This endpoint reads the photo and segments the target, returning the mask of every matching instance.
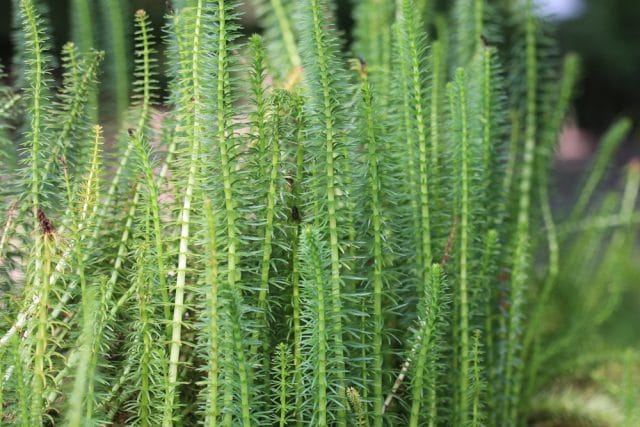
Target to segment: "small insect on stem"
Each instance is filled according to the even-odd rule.
[[[51,220],[47,216],[44,212],[42,208],[38,208],[37,218],[40,226],[41,232],[44,236],[52,236],[55,232],[55,228]]]

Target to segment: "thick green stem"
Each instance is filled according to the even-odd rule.
[[[33,425],[42,425],[43,400],[44,392],[47,386],[47,379],[46,356],[49,337],[48,330],[49,330],[48,319],[49,291],[50,293],[49,283],[51,272],[51,253],[54,237],[51,231],[47,231],[44,222],[49,221],[45,216],[41,222],[43,222],[42,230],[38,229],[38,233],[42,231],[43,235],[36,242],[37,245],[42,245],[42,248],[35,248],[42,253],[42,263],[40,283],[38,290],[39,300],[39,312],[37,322],[36,347],[33,359],[32,395],[31,406],[31,415]]]
[[[217,63],[218,64],[216,97],[217,107],[217,141],[220,157],[226,216],[227,252],[227,280],[232,296],[232,319],[233,339],[235,348],[240,380],[241,416],[244,427],[251,426],[251,416],[249,383],[249,377],[241,329],[239,323],[242,297],[237,284],[240,274],[237,264],[239,256],[237,252],[238,239],[236,235],[236,210],[234,201],[232,173],[234,167],[231,163],[229,149],[233,144],[233,129],[229,122],[230,112],[229,98],[230,94],[229,73],[229,50],[227,42],[229,36],[227,28],[228,22],[226,0],[218,0],[217,4],[218,32]]]
[[[214,213],[211,206],[211,202],[207,199],[204,203],[204,208],[207,220],[207,245],[208,249],[207,270],[206,277],[209,285],[208,294],[209,309],[208,320],[209,335],[208,340],[208,379],[206,424],[210,427],[217,427],[217,419],[220,411],[218,407],[219,369],[219,330],[218,295],[219,291],[218,274],[218,250],[216,234],[216,227]]]
[[[335,159],[337,154],[335,150],[336,142],[334,108],[334,99],[330,82],[332,71],[329,66],[328,59],[328,53],[325,48],[325,29],[321,15],[324,11],[322,3],[318,0],[309,0],[312,17],[313,35],[317,65],[319,69],[321,93],[323,105],[323,131],[325,147],[325,174],[327,205],[327,218],[330,244],[331,290],[331,308],[334,321],[333,328],[334,354],[337,378],[336,387],[342,404],[337,408],[337,425],[342,426],[346,425],[345,362],[343,339],[342,316],[342,287],[338,224],[337,215],[336,184],[336,172]]]
[[[314,367],[315,380],[317,384],[315,387],[316,400],[314,409],[317,419],[317,425],[321,427],[326,427],[328,424],[327,416],[328,396],[327,398],[328,378],[328,335],[327,324],[328,308],[325,299],[325,278],[323,272],[321,256],[318,237],[317,233],[314,234],[311,228],[307,227],[304,232],[304,241],[308,254],[309,272],[312,276],[307,279],[308,286],[316,288],[308,292],[315,297],[309,299],[315,306],[308,307],[316,313],[314,313],[315,321],[317,322],[314,340],[316,342],[317,350],[315,357],[317,357],[317,363]]]
[[[301,60],[298,53],[298,49],[295,38],[289,18],[282,2],[282,0],[270,0],[272,6],[279,26],[290,64],[292,68],[297,68],[301,66]]]
[[[467,110],[466,75],[462,69],[458,69],[456,77],[457,82],[459,109],[458,119],[460,123],[461,173],[460,180],[461,186],[460,199],[460,260],[459,306],[460,312],[459,316],[460,324],[459,330],[460,342],[459,354],[460,360],[459,385],[459,404],[457,420],[461,425],[466,425],[468,419],[469,391],[469,356],[470,352],[469,341],[469,312],[468,289],[468,273],[470,229],[470,208],[471,172],[470,168],[471,158]]]
[[[372,316],[373,326],[372,372],[373,384],[373,410],[375,426],[382,426],[383,393],[382,378],[382,371],[383,361],[382,348],[384,319],[382,310],[383,278],[383,268],[384,264],[383,253],[382,208],[380,192],[381,184],[378,168],[378,145],[373,108],[371,87],[368,81],[366,71],[362,74],[363,78],[362,89],[364,101],[368,155],[367,160],[368,166],[369,206],[370,204],[373,239],[373,263],[374,267],[373,274],[373,312]]]
[[[91,0],[72,0],[71,5],[72,11],[71,15],[72,29],[72,35],[74,42],[78,46],[81,53],[88,53],[95,45],[94,41],[93,18],[95,15],[92,10]],[[98,90],[90,90],[89,95],[89,101],[88,106],[92,121],[96,122],[98,117]]]
[[[294,367],[294,383],[296,427],[302,427],[303,386],[302,381],[302,368],[301,329],[300,290],[300,273],[299,242],[301,231],[300,218],[302,206],[301,189],[304,176],[304,150],[302,116],[302,109],[299,103],[296,107],[295,117],[297,130],[295,135],[296,139],[296,171],[293,186],[291,213],[291,220],[293,221],[291,266],[292,294],[292,311],[293,325],[294,347],[293,361]]]
[[[480,354],[480,330],[476,330],[474,335],[473,356],[473,364],[472,362],[473,370],[473,401],[471,413],[471,427],[478,427],[482,426],[482,410],[481,406],[482,390],[481,365]]]
[[[511,304],[509,310],[505,375],[505,389],[504,396],[509,400],[504,406],[502,423],[506,425],[515,425],[517,417],[520,386],[518,382],[517,361],[522,320],[522,308],[524,301],[524,289],[528,275],[529,261],[529,239],[530,235],[529,226],[530,216],[531,192],[537,132],[537,97],[538,79],[535,18],[533,14],[532,0],[527,0],[526,38],[526,67],[527,97],[524,157],[519,192],[519,198],[513,262],[511,290]]]
[[[163,421],[163,427],[169,427],[173,425],[173,413],[175,397],[177,392],[178,369],[180,358],[182,321],[184,310],[184,300],[186,283],[187,263],[189,255],[190,231],[190,219],[197,174],[199,170],[199,159],[201,152],[201,115],[202,97],[200,63],[202,54],[201,47],[203,8],[203,0],[198,0],[194,15],[191,66],[191,94],[193,98],[192,109],[189,114],[191,125],[187,132],[191,143],[190,150],[189,172],[183,198],[182,208],[179,215],[180,231],[178,263],[175,292],[168,379],[169,387],[165,400],[165,409]]]
[[[414,15],[415,5],[412,0],[402,0],[402,25],[404,41],[407,50],[404,54],[408,55],[408,74],[410,85],[412,119],[415,123],[415,130],[417,134],[418,150],[419,190],[419,198],[421,229],[421,243],[422,269],[421,273],[422,281],[421,289],[425,288],[429,280],[429,270],[432,260],[429,197],[429,180],[428,171],[429,167],[428,138],[427,124],[425,118],[425,98],[423,84],[423,61],[421,57],[420,39],[418,27],[419,20]]]
[[[412,230],[411,234],[414,240],[415,258],[419,275],[424,270],[421,243],[420,208],[418,202],[419,197],[418,188],[418,180],[416,172],[415,145],[414,133],[410,100],[411,95],[409,85],[409,65],[407,57],[404,52],[400,52],[398,61],[401,73],[402,113],[403,124],[402,133],[402,138],[405,142],[406,151],[405,160],[407,164],[408,185],[409,189],[412,223]],[[397,38],[399,43],[405,43],[404,36],[402,28],[398,27]]]
[[[415,371],[411,386],[412,396],[409,424],[410,427],[418,427],[423,414],[422,407],[424,391],[425,374],[427,366],[432,365],[428,363],[429,357],[433,357],[434,346],[434,342],[440,307],[440,297],[442,289],[443,276],[442,267],[438,264],[434,264],[430,269],[431,274],[428,287],[425,290],[423,296],[423,308],[424,312],[421,313],[421,322],[417,337],[419,349],[415,363]],[[429,372],[431,376],[436,375],[436,372]],[[436,421],[430,418],[429,422],[433,423]]]
[[[122,0],[101,0],[101,8],[106,24],[106,29],[109,35],[110,44],[109,49],[110,64],[113,82],[113,89],[116,107],[115,110],[116,118],[120,120],[128,105],[129,91],[129,82],[127,45],[126,38],[127,32],[125,16]]]

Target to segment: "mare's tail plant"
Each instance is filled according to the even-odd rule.
[[[329,0],[256,0],[264,36],[244,37],[240,0],[187,0],[167,2],[164,43],[155,42],[153,24],[142,9],[123,22],[127,2],[74,0],[71,7],[72,41],[61,50],[60,74],[49,41],[46,11],[37,0],[14,0],[16,58],[7,70],[14,84],[0,89],[0,425],[318,426],[515,426],[554,415],[580,420],[600,420],[594,411],[580,410],[570,381],[577,376],[607,395],[613,419],[634,426],[633,397],[639,350],[627,334],[609,346],[602,332],[616,322],[631,322],[620,308],[638,292],[630,286],[640,271],[626,260],[637,253],[639,169],[637,159],[628,165],[623,192],[597,197],[607,164],[632,124],[624,118],[610,129],[569,215],[555,215],[550,196],[552,153],[570,106],[580,64],[573,54],[561,61],[531,1],[457,0],[449,12],[426,0],[368,0],[357,3],[352,48],[337,28],[336,6]],[[629,372],[624,382],[610,380],[622,371]]]

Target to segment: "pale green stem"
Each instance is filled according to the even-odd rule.
[[[422,408],[424,390],[425,374],[427,366],[432,366],[428,362],[429,356],[433,356],[435,335],[439,315],[440,299],[443,278],[442,273],[442,267],[435,263],[430,269],[429,285],[424,291],[423,298],[424,304],[421,316],[420,328],[416,337],[417,341],[415,346],[418,346],[417,357],[411,386],[412,398],[409,422],[409,427],[419,427],[421,416],[424,415]],[[431,377],[437,374],[435,372],[430,372]],[[429,419],[431,424],[436,420]]]
[[[168,379],[169,388],[165,400],[165,408],[163,420],[163,427],[169,427],[173,425],[173,415],[174,403],[177,391],[178,370],[180,358],[182,321],[184,310],[184,301],[186,282],[187,262],[189,254],[190,230],[190,218],[199,160],[201,139],[200,109],[202,102],[201,97],[200,78],[201,40],[203,9],[203,0],[198,0],[195,12],[195,19],[193,33],[193,42],[191,63],[192,73],[192,82],[193,110],[190,115],[193,122],[191,128],[191,152],[187,182],[184,194],[182,207],[179,218],[180,228],[178,263],[175,292]]]
[[[276,17],[288,57],[290,63],[293,68],[301,67],[301,60],[298,53],[298,49],[295,38],[289,18],[282,2],[282,0],[270,0]]]
[[[344,406],[346,405],[345,374],[345,358],[344,353],[342,323],[341,268],[338,229],[337,224],[337,212],[335,166],[335,150],[336,138],[334,126],[334,117],[333,98],[330,86],[330,76],[332,72],[329,67],[327,53],[324,48],[325,40],[325,32],[321,16],[323,8],[319,0],[310,0],[310,5],[312,16],[313,34],[320,75],[324,114],[324,127],[326,159],[326,170],[327,218],[328,222],[330,245],[331,289],[333,328],[334,352],[337,382],[336,386],[341,404],[337,410],[337,426],[346,426],[346,414]]]
[[[372,364],[373,392],[373,405],[374,425],[378,427],[382,426],[383,391],[382,376],[383,359],[382,350],[384,319],[382,310],[383,278],[383,264],[382,208],[380,191],[381,185],[378,167],[378,144],[375,126],[375,118],[372,110],[373,106],[371,87],[364,73],[362,87],[366,120],[368,157],[368,166],[369,201],[371,212],[371,218],[373,230],[373,312],[372,319],[374,327],[373,334]]]
[[[107,29],[111,43],[112,54],[109,62],[113,70],[114,92],[116,108],[115,113],[118,121],[122,119],[122,115],[127,109],[129,94],[129,83],[128,60],[126,38],[127,34],[122,6],[122,0],[102,0],[101,3]]]
[[[459,116],[461,131],[460,139],[461,155],[461,190],[460,233],[460,287],[459,292],[460,326],[459,330],[460,338],[460,346],[459,353],[460,361],[459,384],[460,399],[457,420],[462,425],[466,425],[468,419],[469,391],[469,313],[468,290],[468,267],[470,224],[470,193],[471,175],[470,166],[471,158],[467,110],[466,75],[462,69],[458,69],[457,74],[459,110]]]
[[[511,295],[511,305],[509,309],[509,314],[505,374],[505,389],[504,396],[509,400],[504,405],[502,422],[506,425],[516,425],[520,387],[518,383],[517,362],[524,291],[528,274],[529,260],[529,228],[532,182],[535,150],[537,134],[537,95],[538,81],[536,37],[536,28],[533,13],[532,0],[527,0],[526,42],[526,62],[527,100],[525,142],[524,154],[519,192],[519,201],[512,274]]]
[[[292,239],[292,259],[291,263],[292,267],[291,277],[292,283],[292,308],[294,344],[294,382],[296,427],[302,427],[303,386],[302,381],[302,371],[301,326],[300,322],[301,318],[300,301],[300,262],[299,257],[300,217],[300,211],[302,208],[302,201],[300,196],[301,190],[301,183],[304,178],[304,151],[302,117],[302,109],[298,105],[296,118],[298,129],[296,136],[297,145],[296,154],[296,173],[293,188],[293,194],[292,219],[294,222],[294,229]]]
[[[251,425],[251,416],[249,383],[249,377],[242,337],[242,331],[239,324],[240,318],[241,293],[236,283],[240,276],[240,272],[237,267],[238,258],[237,247],[238,240],[236,236],[236,213],[234,201],[232,178],[231,174],[233,169],[231,162],[228,148],[233,139],[232,130],[229,125],[229,101],[228,62],[227,27],[228,21],[225,0],[218,0],[218,38],[217,61],[218,66],[217,83],[217,142],[220,154],[227,224],[227,278],[230,290],[233,296],[232,321],[233,336],[240,380],[241,416],[243,425],[247,427]]]
[[[214,213],[212,209],[210,200],[206,199],[204,203],[204,207],[207,219],[207,235],[208,251],[207,274],[207,281],[210,285],[209,294],[209,302],[210,306],[209,319],[208,378],[208,385],[206,422],[209,427],[213,427],[217,426],[217,420],[219,413],[218,403],[219,351],[219,330],[218,295],[219,291],[218,284],[218,251],[216,235],[216,227]]]

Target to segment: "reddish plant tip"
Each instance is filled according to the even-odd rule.
[[[636,174],[640,174],[640,158],[634,158],[628,163],[628,168],[630,172]]]
[[[58,155],[58,159],[57,157],[59,163],[65,170],[67,169],[67,165],[66,158],[62,155]]]
[[[42,208],[38,208],[37,218],[39,223],[42,234],[46,236],[52,236],[55,232],[55,228],[51,220],[47,217]]]
[[[367,65],[365,61],[362,57],[357,57],[359,67],[358,71],[361,78],[363,79],[367,77],[368,73],[367,69]]]
[[[499,281],[504,283],[510,280],[510,273],[507,271],[501,271],[499,274]]]

